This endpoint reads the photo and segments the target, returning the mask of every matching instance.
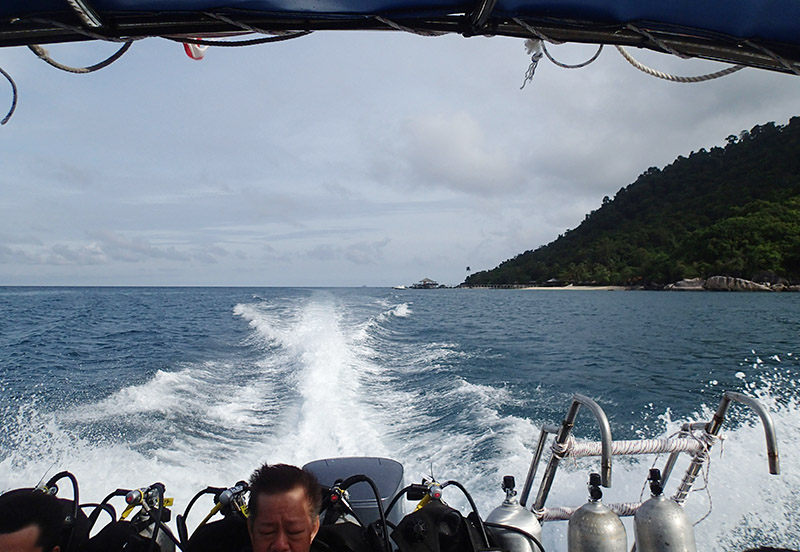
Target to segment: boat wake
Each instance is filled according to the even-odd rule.
[[[521,397],[515,388],[470,381],[458,368],[472,354],[453,342],[407,340],[405,330],[416,314],[408,303],[359,305],[357,310],[340,297],[321,292],[289,305],[260,300],[236,305],[232,312],[250,329],[239,345],[241,355],[224,360],[176,364],[159,371],[144,383],[128,385],[107,397],[55,410],[40,399],[4,407],[0,436],[0,490],[32,485],[58,470],[69,469],[79,478],[83,498],[96,500],[116,487],[135,488],[161,480],[180,509],[196,491],[208,485],[232,485],[265,461],[301,464],[315,459],[342,456],[386,456],[404,463],[407,483],[420,481],[423,476],[458,480],[470,490],[483,516],[502,500],[501,479],[513,474],[522,485],[542,423],[561,423],[548,414],[568,404],[538,410],[535,403],[549,398],[536,388]],[[781,546],[800,541],[800,467],[795,459],[800,451],[800,402],[788,392],[796,383],[781,369],[746,384],[750,391],[769,409],[777,428],[783,471],[779,478],[768,475],[763,430],[750,413],[736,409],[731,412],[732,425],[724,429],[725,441],[712,452],[708,490],[692,492],[685,505],[691,521],[704,520],[695,527],[699,550],[739,550],[755,544]],[[586,501],[588,472],[599,471],[599,460],[563,461],[547,505],[578,507]],[[631,502],[647,496],[643,486],[654,457],[614,460],[613,486],[604,493],[606,502]],[[655,418],[646,413],[639,419],[650,428],[647,437],[667,437],[683,424],[667,410]],[[545,523],[543,538],[546,550],[566,548],[566,522]],[[709,405],[698,405],[696,418],[708,421],[721,394],[708,390]],[[688,459],[682,459],[666,492],[671,494]],[[460,495],[444,496],[454,506],[465,507]],[[633,527],[626,521],[630,541]],[[508,414],[528,410],[530,415]],[[577,422],[592,426],[588,418]]]

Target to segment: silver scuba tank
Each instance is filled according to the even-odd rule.
[[[530,540],[529,535],[541,544],[542,527],[535,515],[519,504],[516,498],[515,481],[513,476],[504,476],[503,481],[503,489],[506,493],[506,497],[502,504],[493,510],[487,517],[485,523],[489,532],[497,545],[505,552],[539,552],[539,546]]]
[[[679,504],[663,495],[663,489],[661,485],[661,475],[659,469],[651,469],[649,478],[652,497],[638,508],[634,517],[634,532],[637,552],[696,552],[696,544],[692,525],[684,510]]]
[[[627,541],[625,529],[619,517],[601,502],[602,494],[600,487],[600,475],[592,472],[589,483],[590,501],[582,506],[571,515],[568,526],[568,552],[627,552]]]

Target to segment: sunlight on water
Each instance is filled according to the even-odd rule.
[[[503,474],[515,475],[520,490],[541,424],[561,421],[505,414],[504,409],[528,405],[537,395],[519,396],[506,387],[470,382],[450,368],[465,353],[453,343],[384,344],[393,327],[416,316],[408,301],[383,305],[367,319],[352,320],[345,306],[322,293],[292,307],[272,305],[266,300],[237,305],[232,312],[252,329],[244,344],[262,352],[259,361],[247,364],[208,362],[184,365],[172,371],[159,371],[146,383],[126,386],[109,397],[54,412],[37,400],[7,407],[3,413],[3,442],[10,444],[0,458],[0,490],[36,484],[43,476],[68,468],[79,478],[83,500],[97,500],[117,487],[138,487],[162,480],[180,512],[194,493],[207,485],[232,485],[263,461],[301,463],[323,457],[373,455],[393,457],[405,464],[407,484],[432,473],[440,480],[457,479],[471,491],[484,518],[503,498],[500,485]],[[735,374],[771,412],[778,432],[783,472],[778,478],[768,475],[763,432],[754,414],[738,409],[722,443],[711,452],[709,493],[692,492],[685,508],[695,522],[711,510],[709,517],[695,528],[699,550],[734,550],[755,544],[787,546],[800,541],[800,469],[796,459],[800,449],[800,406],[792,392],[796,384],[776,353],[763,356],[777,368],[768,376],[748,380],[749,367],[761,359],[754,353]],[[599,461],[563,462],[547,506],[578,506],[586,502],[588,471],[597,471]],[[605,491],[606,502],[639,501],[652,457],[634,460],[614,459],[613,487]],[[566,550],[566,522],[552,522],[544,527],[544,543],[548,550]],[[671,412],[662,412],[656,423],[648,416],[649,437],[669,436],[686,420],[673,420]],[[707,404],[697,406],[697,419],[708,420],[723,390],[711,384]],[[445,499],[463,509],[465,500],[448,488]],[[673,492],[686,461],[675,472],[666,492]],[[630,545],[633,533],[630,521],[626,520]]]

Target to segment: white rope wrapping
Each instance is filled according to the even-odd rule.
[[[704,75],[691,77],[677,76],[666,73],[647,67],[636,60],[621,46],[615,45],[616,48],[625,59],[635,68],[649,75],[672,82],[683,83],[696,83],[703,82],[726,76],[745,68],[743,65],[734,65],[717,72]]]
[[[658,38],[654,35],[644,30],[639,28],[632,24],[627,25],[627,28],[647,38],[663,50],[682,59],[690,59],[691,57],[672,48]]]
[[[539,512],[533,512],[543,521],[560,521],[567,520],[579,509],[576,507],[554,507],[552,508],[545,508]],[[641,503],[613,503],[609,504],[603,504],[619,516],[624,517],[634,515],[636,511],[641,505]]]
[[[558,41],[547,36],[542,33],[522,20],[518,18],[514,18],[513,21],[524,28],[529,32],[541,40],[549,42],[553,44],[564,44],[564,42]]]
[[[554,440],[551,446],[551,449],[554,454],[559,457],[562,457],[569,453],[569,452],[576,443],[575,438],[571,434],[568,435],[565,443],[561,444]]]
[[[30,21],[39,23],[43,23],[97,40],[109,42],[125,43],[140,40],[147,38],[151,38],[151,36],[125,37],[117,37],[107,36],[92,32],[86,29],[72,25],[65,24],[58,21],[38,18],[31,18]]]
[[[432,31],[419,31],[399,24],[393,21],[380,16],[374,16],[374,19],[396,30],[418,35],[423,36],[441,36],[447,33],[442,32]]]
[[[297,31],[282,32],[284,31],[271,31],[252,26],[249,25],[240,21],[229,18],[221,14],[210,12],[204,12],[207,16],[240,28],[246,31],[257,34],[274,35],[278,36],[286,34],[292,34]]]
[[[654,454],[680,452],[697,453],[706,449],[705,444],[696,439],[686,438],[668,439],[661,439],[612,441],[611,451],[612,455]],[[601,456],[602,452],[602,442],[579,442],[567,440],[567,446],[566,455],[574,457]]]
[[[769,56],[787,69],[792,72],[796,75],[800,76],[800,68],[797,64],[791,63],[786,60],[782,57],[768,49],[764,47],[754,43],[750,41],[746,41],[745,44],[751,47],[759,50]]]

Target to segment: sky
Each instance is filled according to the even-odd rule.
[[[533,81],[520,90],[530,59],[522,40],[498,37],[422,37],[396,32],[319,32],[287,42],[242,48],[211,48],[201,62],[188,59],[181,45],[158,38],[139,41],[114,65],[90,75],[67,74],[47,65],[26,48],[0,48],[0,66],[13,77],[20,91],[16,113],[0,131],[0,285],[393,286],[431,278],[449,286],[459,284],[472,271],[491,269],[506,259],[554,240],[650,167],[664,167],[678,156],[724,144],[727,136],[770,121],[783,125],[800,113],[800,78],[752,68],[703,84],[675,84],[636,71],[611,47],[606,47],[596,62],[580,70],[563,70],[545,60],[539,63]],[[696,76],[725,66],[633,49],[635,57],[661,71]],[[96,42],[47,47],[53,58],[70,65],[90,65],[107,57],[117,46]],[[590,58],[597,48],[590,45],[561,45],[548,48],[560,61],[575,64]],[[0,118],[10,107],[12,96],[9,84],[0,78]]]

